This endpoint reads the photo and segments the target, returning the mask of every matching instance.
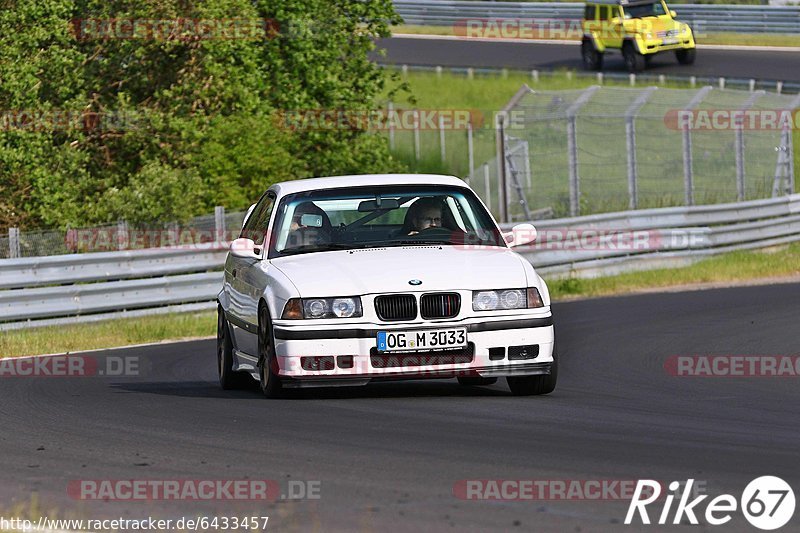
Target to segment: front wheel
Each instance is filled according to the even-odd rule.
[[[271,321],[266,307],[264,304],[259,310],[258,333],[259,359],[258,370],[259,368],[259,382],[262,393],[268,398],[277,398],[282,396],[283,388],[278,373],[278,366],[277,357],[275,353]]]
[[[217,363],[220,387],[224,390],[229,390],[243,387],[247,382],[248,375],[233,370],[233,345],[230,336],[230,329],[221,307],[218,308],[217,349]]]
[[[683,65],[692,65],[695,61],[696,53],[696,49],[693,48],[689,49],[684,49],[676,50],[676,57],[679,63]]]
[[[622,52],[623,56],[628,72],[633,73],[639,72],[643,70],[646,62],[644,56],[636,50],[635,45],[631,42],[626,42],[623,47]]]
[[[543,375],[508,377],[506,379],[512,394],[519,396],[542,395],[552,393],[556,386],[558,371],[558,359],[555,344],[553,345],[553,361],[550,374]]]
[[[603,61],[603,54],[598,51],[589,39],[582,40],[581,50],[584,69],[589,70],[598,71],[602,69]]]

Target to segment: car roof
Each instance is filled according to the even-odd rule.
[[[429,174],[367,174],[363,175],[351,175],[302,179],[277,183],[270,187],[278,196],[295,193],[326,189],[342,188],[377,185],[444,185],[466,187],[465,182],[459,178],[452,176]]]

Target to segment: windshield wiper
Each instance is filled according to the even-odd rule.
[[[448,241],[426,240],[401,240],[397,241],[390,241],[387,245],[436,245],[446,245],[455,244]]]
[[[280,252],[281,256],[293,255],[323,251],[345,250],[362,247],[361,246],[342,243],[328,243],[328,244],[305,246],[287,249]]]

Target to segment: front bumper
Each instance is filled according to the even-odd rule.
[[[552,315],[510,319],[506,317],[495,320],[477,319],[450,322],[393,324],[389,325],[366,324],[334,329],[330,326],[313,327],[292,325],[285,322],[274,324],[275,346],[280,375],[287,386],[344,385],[363,384],[376,379],[448,378],[458,376],[495,377],[548,374],[553,360],[553,326]],[[401,352],[382,354],[376,351],[378,331],[434,329],[453,328],[466,326],[469,348],[451,357],[452,351]],[[309,370],[303,367],[303,358],[333,357],[334,364],[318,370]],[[537,355],[510,360],[509,347],[528,346],[537,345]],[[376,366],[376,361],[382,357],[392,358],[393,364]],[[341,355],[349,358],[352,364],[343,368],[339,363]],[[497,353],[503,347],[502,359]],[[445,354],[438,360],[436,354]]]
[[[647,55],[663,52],[685,49],[692,49],[696,46],[692,34],[687,35],[679,35],[674,38],[676,42],[666,45],[664,39],[659,38],[653,39],[645,39],[639,36],[636,40],[640,53]]]

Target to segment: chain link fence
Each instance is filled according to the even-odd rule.
[[[587,89],[562,91],[534,91],[524,85],[495,120],[495,154],[505,154],[500,165],[497,155],[476,166],[467,179],[499,219],[506,221],[529,220],[537,213],[546,212],[558,217],[646,208],[723,203],[773,197],[794,192],[794,131],[800,124],[800,96],[701,87],[696,89],[628,88],[593,86]]]
[[[136,250],[157,247],[192,246],[206,246],[216,242],[227,242],[238,237],[245,214],[245,211],[228,213],[221,207],[217,207],[214,214],[195,217],[184,223],[175,222],[148,226],[131,226],[123,221],[117,224],[59,230],[19,231],[15,228],[10,228],[6,235],[0,236],[0,259],[10,258],[47,256],[79,253]]]

